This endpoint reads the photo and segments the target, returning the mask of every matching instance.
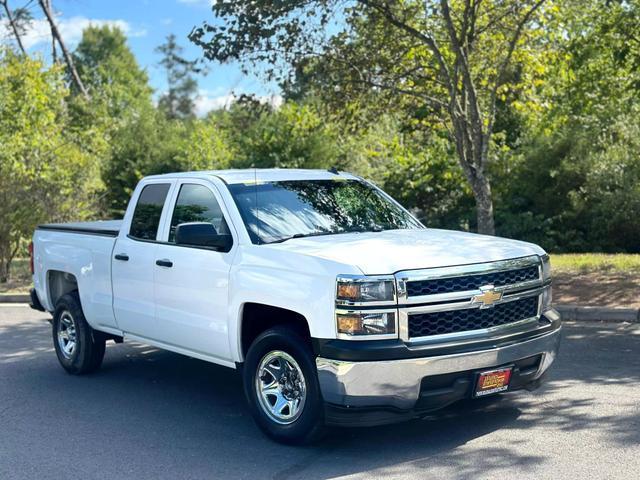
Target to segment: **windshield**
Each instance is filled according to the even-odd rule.
[[[311,180],[270,182],[254,184],[237,184],[229,185],[229,189],[236,203],[253,243],[271,243],[299,237],[352,232],[368,232],[399,229],[417,229],[423,227],[418,221],[372,186],[362,181],[340,179],[338,180]]]

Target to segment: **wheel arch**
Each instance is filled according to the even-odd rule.
[[[55,309],[56,304],[61,297],[71,292],[79,290],[77,278],[74,274],[67,272],[56,270],[49,270],[47,273],[47,291],[49,298],[50,305]]]
[[[239,320],[240,334],[240,349],[241,361],[243,361],[252,342],[263,332],[275,326],[282,325],[286,325],[295,328],[302,334],[304,338],[311,339],[309,324],[307,318],[300,313],[293,310],[266,304],[253,302],[246,302],[242,307]]]

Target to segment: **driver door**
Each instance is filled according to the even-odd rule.
[[[156,261],[154,267],[155,297],[157,324],[157,337],[161,342],[187,350],[194,354],[204,355],[213,360],[229,361],[231,357],[228,336],[228,321],[229,275],[237,243],[235,232],[230,232],[224,207],[215,186],[206,181],[185,179],[180,181],[176,187],[170,213],[166,218],[164,230],[156,251]],[[218,234],[233,234],[234,244],[229,252],[221,252],[206,247],[184,246],[175,243],[175,229],[180,223],[203,222],[211,223]]]

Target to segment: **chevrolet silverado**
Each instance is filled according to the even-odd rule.
[[[132,340],[239,370],[249,407],[258,426],[274,440],[302,444],[318,437],[326,425],[373,425],[420,417],[461,399],[483,397],[507,391],[536,388],[556,356],[561,332],[561,319],[551,305],[550,267],[548,255],[537,245],[497,237],[428,228],[378,187],[356,176],[336,171],[270,169],[196,172],[150,176],[139,181],[122,220],[41,225],[36,229],[31,247],[34,288],[31,293],[31,307],[52,313],[53,342],[59,363],[71,374],[91,373],[102,365],[106,341]]]

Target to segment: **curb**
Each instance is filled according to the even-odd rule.
[[[562,320],[577,321],[621,322],[640,323],[640,309],[617,308],[603,307],[592,307],[566,304],[564,305],[554,305],[554,308],[560,313]]]
[[[0,294],[0,303],[30,303],[30,295],[26,294]]]

